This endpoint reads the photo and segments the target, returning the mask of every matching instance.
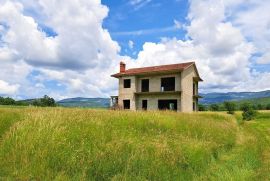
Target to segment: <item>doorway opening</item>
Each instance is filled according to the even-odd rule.
[[[142,108],[143,110],[147,110],[148,105],[146,104],[148,104],[147,100],[142,100]]]
[[[130,109],[130,100],[123,100],[123,103],[124,109]]]
[[[172,110],[176,111],[177,109],[177,100],[175,99],[169,99],[171,100],[167,99],[169,100],[158,100],[158,108],[161,110]]]

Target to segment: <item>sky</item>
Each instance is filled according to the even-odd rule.
[[[204,81],[199,88],[201,93],[216,92],[261,91],[270,89],[270,1],[262,0],[100,0],[0,0],[0,96],[8,96],[18,99],[24,99],[40,97],[46,94],[58,100],[70,97],[107,97],[117,94],[118,86],[117,80],[109,76],[119,71],[119,62],[124,61],[129,68],[195,61],[200,74]]]

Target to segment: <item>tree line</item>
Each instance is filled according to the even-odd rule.
[[[251,120],[255,118],[258,112],[258,110],[270,110],[270,104],[264,105],[266,106],[260,105],[261,104],[256,105],[249,103],[243,103],[239,105],[237,105],[233,102],[225,101],[222,105],[216,104],[212,104],[207,106],[205,105],[200,104],[199,107],[199,111],[227,111],[228,114],[234,114],[236,110],[237,111],[242,111],[242,118],[247,121]]]
[[[0,105],[6,105],[23,106],[29,106],[29,105],[41,107],[53,107],[57,106],[56,101],[52,98],[46,95],[41,98],[37,98],[37,99],[21,101],[17,101],[12,98],[8,97],[1,97],[0,95]]]
[[[228,105],[228,103],[234,107],[236,111],[237,110],[241,110],[243,105],[244,105],[248,104],[252,109],[257,110],[270,110],[270,103],[266,105],[260,104],[244,103],[243,103],[239,105],[234,102],[226,101],[222,104],[215,104],[207,105],[199,104],[199,111],[226,111],[227,109],[226,105]]]

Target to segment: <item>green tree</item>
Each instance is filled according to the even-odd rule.
[[[199,111],[207,111],[207,107],[205,105],[201,104],[199,104],[198,107]]]
[[[210,106],[210,110],[213,111],[219,111],[219,105],[217,104],[211,104]]]
[[[49,97],[50,96],[45,95],[44,97],[40,99],[41,105],[43,106],[52,107],[56,106],[55,100],[54,99]]]
[[[257,106],[257,110],[264,110],[264,106],[262,104],[258,104]]]
[[[255,111],[251,105],[247,103],[245,103],[241,105],[241,109],[243,112],[242,114],[243,120],[249,121],[255,118],[257,113],[257,111]]]
[[[35,99],[32,104],[35,106],[46,107],[55,107],[56,105],[56,103],[54,99],[46,95],[44,97],[39,99]]]
[[[35,99],[32,104],[34,105],[32,106],[41,106],[41,104],[40,99]]]
[[[266,106],[266,110],[270,110],[270,104],[267,104]]]
[[[225,110],[226,109],[228,114],[234,114],[236,107],[235,103],[226,101],[224,103]]]
[[[17,102],[13,99],[9,97],[5,98],[4,97],[0,97],[0,104],[3,105],[15,105],[16,103]]]

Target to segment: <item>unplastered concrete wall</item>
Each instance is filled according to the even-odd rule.
[[[176,99],[177,101],[177,111],[181,111],[181,95],[180,93],[172,94],[167,94],[163,93],[165,94],[153,95],[137,95],[136,102],[137,108],[136,106],[137,110],[142,110],[142,100],[147,100],[148,104],[147,110],[158,110],[158,100],[172,99]]]
[[[161,78],[170,77],[175,77],[175,90],[177,91],[181,91],[181,73],[179,73],[177,74],[160,75],[150,76],[142,76],[137,79],[137,91],[140,92],[141,92],[141,80],[144,79],[149,79],[149,92],[160,92],[161,90]]]
[[[193,77],[196,77],[196,74],[194,66],[191,66],[182,72],[181,77],[181,85],[182,89],[181,100],[181,106],[182,112],[192,112],[193,110]]]
[[[120,77],[119,80],[119,98],[118,102],[119,106],[123,107],[123,100],[130,100],[130,109],[132,110],[136,110],[136,105],[135,94],[134,94],[136,91],[136,84],[137,80],[135,76],[129,76],[127,77]],[[130,79],[131,81],[131,87],[129,88],[124,88],[124,79]]]

